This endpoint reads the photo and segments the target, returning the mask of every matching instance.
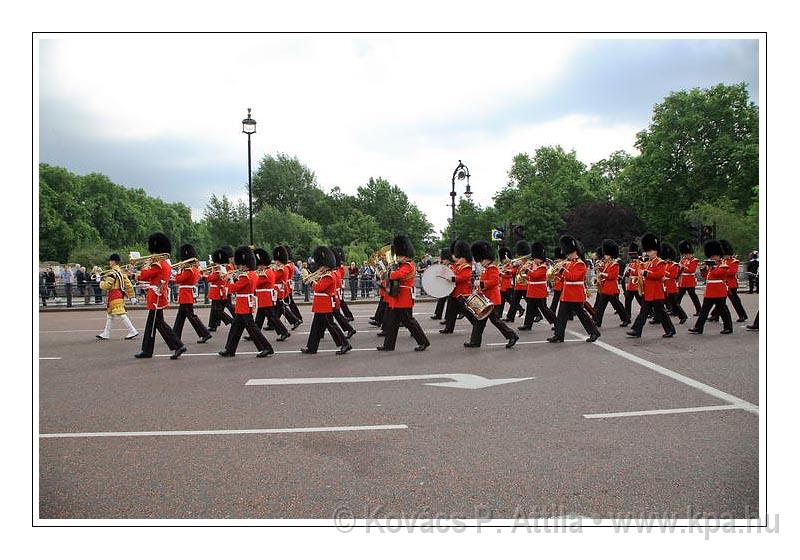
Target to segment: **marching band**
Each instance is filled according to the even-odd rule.
[[[738,261],[728,240],[710,240],[703,245],[706,261],[696,260],[691,242],[681,240],[677,249],[648,232],[640,238],[642,257],[637,243],[631,243],[628,250],[629,261],[622,271],[619,244],[606,238],[595,252],[595,262],[586,259],[581,242],[569,235],[561,236],[552,261],[542,243],[519,240],[514,247],[514,258],[504,246],[497,253],[490,242],[457,240],[441,251],[439,262],[424,270],[421,283],[426,293],[438,300],[432,320],[443,320],[442,334],[453,334],[457,320],[462,316],[473,325],[466,348],[479,348],[488,321],[506,338],[506,348],[512,349],[520,336],[510,325],[519,313],[525,316],[519,331],[529,331],[542,318],[553,327],[549,343],[564,342],[567,321],[576,316],[588,334],[587,343],[600,338],[604,314],[609,303],[620,320],[619,328],[630,326],[633,299],[639,303],[639,311],[627,336],[641,338],[645,323],[661,324],[666,339],[678,334],[670,316],[683,324],[689,319],[680,302],[687,293],[694,306],[697,320],[687,332],[703,335],[705,323],[721,317],[724,335],[733,333],[729,300],[742,323],[748,318],[737,292]],[[275,353],[262,331],[273,330],[281,343],[292,335],[282,320],[284,315],[294,330],[304,321],[291,295],[294,270],[289,246],[277,245],[271,253],[265,248],[221,246],[210,255],[213,263],[203,269],[193,246],[186,243],[179,248],[180,262],[170,264],[171,242],[163,233],[153,233],[148,240],[149,256],[132,258],[124,268],[118,253],[109,256],[109,268],[101,273],[101,288],[108,292],[106,327],[96,339],[109,340],[113,317],[120,317],[128,331],[126,340],[140,335],[126,314],[125,297],[135,304],[134,285],[146,288],[147,321],[138,358],[152,358],[157,330],[171,351],[170,359],[178,359],[187,349],[181,339],[187,318],[198,336],[197,344],[207,343],[222,324],[230,327],[224,349],[217,354],[233,358],[245,329],[260,359]],[[405,327],[416,341],[415,351],[424,351],[432,344],[413,314],[415,282],[418,274],[414,248],[408,236],[397,235],[368,260],[378,277],[380,302],[370,323],[380,327],[384,340],[378,351],[394,351],[400,326]],[[327,329],[342,356],[351,350],[350,338],[355,335],[354,318],[343,298],[344,254],[340,247],[317,246],[313,252],[313,265],[302,269],[303,283],[313,292],[311,329],[303,354],[315,354]],[[211,312],[207,327],[194,310],[200,276],[208,281]],[[172,273],[178,289],[178,311],[172,328],[164,321],[163,311],[169,305],[168,290]],[[590,265],[594,270],[595,306],[588,304]],[[706,281],[702,305],[696,293],[698,271]],[[510,306],[505,320],[501,317],[507,302]],[[553,294],[551,306],[546,305],[550,290]],[[620,299],[620,283],[624,292],[624,303]]]

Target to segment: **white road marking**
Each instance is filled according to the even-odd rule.
[[[39,439],[72,438],[115,437],[175,436],[219,435],[279,434],[284,433],[342,432],[349,431],[394,430],[409,428],[404,423],[394,425],[374,425],[292,428],[252,429],[230,430],[202,430],[168,431],[126,432],[96,432],[74,433],[58,433],[40,434]]]
[[[593,344],[604,349],[658,373],[690,386],[699,390],[754,414],[759,414],[759,407],[756,405],[686,376],[622,350],[597,339]],[[578,336],[574,331],[568,331],[571,335]]]
[[[425,385],[469,389],[477,389],[526,380],[534,379],[534,377],[494,379],[490,379],[472,374],[452,373],[454,374],[432,374],[410,375],[378,376],[345,377],[295,378],[277,378],[251,379],[247,381],[245,385],[288,385],[311,384],[347,383],[389,381],[422,380],[429,379],[450,379],[450,381],[434,383],[425,383]]]
[[[608,418],[655,415],[700,412],[708,411],[731,410],[744,410],[739,405],[722,405],[684,408],[648,410],[627,412],[584,414],[583,417],[587,419]]]
[[[516,343],[516,345],[527,344],[539,344],[548,343],[548,340],[526,341],[521,341],[521,340]],[[498,342],[496,343],[487,343],[487,346],[505,346],[507,342]],[[584,342],[584,339],[570,339],[563,342]]]
[[[43,360],[59,360],[62,358],[60,357],[41,357],[38,359]]]

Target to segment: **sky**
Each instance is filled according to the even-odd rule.
[[[446,226],[451,176],[460,159],[470,168],[473,200],[485,207],[505,184],[513,156],[546,145],[560,145],[588,165],[620,149],[635,153],[635,134],[647,126],[653,106],[674,90],[746,82],[753,101],[758,104],[758,41],[745,39],[603,38],[577,35],[312,35],[72,35],[39,40],[39,161],[62,166],[78,174],[100,172],[121,185],[140,188],[166,201],[187,203],[198,220],[211,194],[247,201],[247,142],[240,125],[249,106],[258,124],[252,139],[253,169],[265,153],[295,155],[316,174],[319,186],[327,191],[336,186],[352,194],[371,177],[381,176],[396,184],[424,211],[438,232]]]

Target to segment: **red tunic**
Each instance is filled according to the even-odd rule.
[[[178,285],[178,304],[195,304],[195,288],[200,276],[199,268],[195,266],[192,267],[186,268],[176,275],[175,281]]]
[[[657,257],[642,264],[642,271],[647,273],[644,277],[644,301],[656,301],[665,299],[664,278],[665,278],[667,263],[661,259]]]
[[[514,267],[515,280],[515,284],[514,289],[520,291],[527,291],[527,276],[524,272],[522,275],[518,275],[519,271],[525,266],[524,264],[519,267]]]
[[[562,266],[566,269],[563,275],[563,289],[560,301],[567,302],[585,302],[585,279],[587,268],[585,261],[578,259],[573,261],[565,261]]]
[[[322,276],[313,286],[314,291],[312,305],[312,312],[317,313],[332,313],[335,307],[335,294],[337,287],[337,282],[333,273],[329,271]]]
[[[603,263],[602,268],[600,271],[608,275],[603,279],[598,281],[598,285],[600,288],[600,293],[606,295],[615,295],[619,294],[619,286],[618,282],[620,269],[619,262],[615,260],[609,263]]]
[[[215,265],[213,272],[208,275],[207,280],[210,284],[209,291],[209,299],[214,300],[221,300],[226,298],[227,294],[226,292],[227,288],[227,281],[223,281],[219,270],[221,266],[224,268],[224,265]]]
[[[229,286],[229,292],[235,295],[235,313],[238,315],[251,314],[253,306],[255,308],[255,288],[257,284],[258,278],[255,271],[249,271],[245,274],[241,274],[236,281]]]
[[[142,270],[139,276],[139,280],[150,284],[146,297],[147,310],[162,309],[168,307],[168,285],[171,274],[171,266],[169,260],[163,260],[155,263],[150,267]]]
[[[500,289],[501,292],[505,292],[513,287],[513,282],[514,274],[509,265],[505,264],[500,271],[501,284]]]
[[[501,302],[500,285],[501,287],[501,275],[499,267],[493,263],[483,269],[480,278],[480,286],[483,293],[494,305],[499,305]]]
[[[282,266],[274,269],[274,279],[275,287],[277,294],[277,298],[281,300],[285,298],[286,294],[285,288],[286,270],[286,266]]]
[[[414,303],[413,294],[413,290],[416,274],[416,268],[413,263],[407,261],[399,264],[398,269],[389,273],[389,280],[399,280],[400,284],[397,296],[391,298],[388,303],[391,308],[405,309],[413,307]]]
[[[547,289],[547,280],[546,280],[548,268],[546,264],[541,264],[537,266],[534,264],[527,274],[527,288],[526,297],[528,298],[537,299],[546,298],[548,294]]]
[[[263,269],[258,276],[258,280],[255,291],[258,305],[258,308],[262,308],[273,307],[277,294],[274,283],[274,271],[268,267]]]
[[[679,288],[695,288],[697,283],[696,274],[699,262],[697,258],[691,257],[683,257],[680,262],[681,271],[678,283]]]
[[[677,262],[668,261],[666,267],[665,286],[666,294],[678,293],[678,287],[676,279],[679,277],[680,266]]]
[[[738,273],[740,266],[740,261],[734,257],[731,256],[724,259],[728,267],[726,282],[728,289],[738,289]]]
[[[634,281],[634,278],[638,277],[639,273],[642,268],[642,261],[638,260],[631,260],[628,264],[627,270],[627,274],[626,291],[637,291],[637,287]]]
[[[729,268],[723,259],[716,267],[707,270],[703,272],[703,276],[707,279],[706,282],[705,297],[710,298],[725,298],[728,294],[728,289],[726,283]]]
[[[467,262],[454,265],[454,272],[455,288],[452,293],[452,297],[456,298],[460,296],[468,296],[472,294],[471,277],[472,279],[472,265]]]

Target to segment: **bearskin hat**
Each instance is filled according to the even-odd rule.
[[[559,245],[565,257],[574,252],[582,253],[582,249],[580,245],[576,239],[571,236],[567,235],[562,235],[559,240]]]
[[[157,232],[150,235],[148,239],[148,247],[150,254],[171,253],[171,244],[169,238],[163,233]]]
[[[413,245],[410,239],[407,235],[397,235],[393,238],[392,245],[392,252],[396,255],[410,258],[414,258],[415,252]]]
[[[678,249],[681,254],[688,254],[694,252],[692,244],[687,240],[681,240],[678,245]]]
[[[452,253],[450,249],[451,248],[446,247],[441,249],[440,254],[440,260],[445,260],[452,261]]]
[[[565,258],[564,252],[560,246],[556,246],[554,250],[554,257],[556,260],[560,260]]]
[[[671,244],[667,242],[662,242],[660,249],[660,255],[663,259],[668,260],[675,260],[677,256],[677,253],[675,249]]]
[[[268,266],[271,264],[272,260],[269,252],[262,248],[256,248],[254,251],[255,256],[257,265],[262,266]]]
[[[284,245],[285,249],[286,249],[287,255],[289,261],[293,260],[293,253],[292,248],[288,245]],[[341,250],[341,248],[338,249]]]
[[[120,254],[114,253],[110,255],[108,259],[110,261],[120,262],[121,260]]]
[[[714,256],[723,256],[723,248],[720,242],[716,240],[710,240],[705,243],[703,248],[706,257],[710,258]]]
[[[499,256],[500,260],[503,260],[511,257],[511,253],[509,249],[505,246],[501,246],[498,251]]]
[[[324,266],[331,268],[336,268],[336,257],[333,251],[326,246],[317,246],[314,250],[312,256],[317,268]]]
[[[546,260],[546,248],[542,243],[537,241],[538,242],[533,242],[530,246],[530,251],[531,257],[542,260]]]
[[[453,255],[456,259],[460,258],[464,258],[468,261],[472,261],[473,256],[472,255],[470,246],[467,242],[462,240],[459,240],[454,242],[452,251]]]
[[[594,251],[595,255],[599,258],[602,258],[604,254],[602,246],[598,246]]]
[[[647,233],[642,236],[641,241],[641,245],[644,252],[653,250],[658,251],[660,247],[660,243],[658,238],[652,233]]]
[[[495,254],[494,248],[486,241],[478,241],[473,243],[471,247],[471,252],[473,257],[476,261],[480,262],[487,259],[490,260],[494,260]]]
[[[197,254],[195,248],[190,244],[185,244],[180,246],[179,251],[179,256],[181,261],[193,258],[197,258]]]
[[[228,263],[234,256],[234,250],[231,246],[225,245],[220,247],[220,250],[227,256],[228,260]]]
[[[602,251],[603,255],[611,257],[613,259],[619,258],[619,247],[615,241],[608,239],[604,239],[602,242]]]
[[[515,257],[521,257],[530,254],[531,250],[530,244],[526,240],[521,240],[516,243],[515,248]]]
[[[253,250],[248,246],[238,246],[234,254],[234,263],[237,265],[245,265],[251,270],[256,270],[256,258]]]
[[[635,242],[631,242],[629,246],[628,251],[630,253],[634,253],[638,254],[639,252],[639,247],[637,243]]]
[[[734,254],[734,250],[731,244],[728,240],[722,239],[720,239],[719,242],[721,246],[723,253],[721,254],[726,255],[732,255]]]
[[[288,263],[289,259],[288,252],[285,246],[279,245],[274,247],[272,255],[273,260],[284,264]]]
[[[218,248],[212,252],[211,257],[215,264],[225,264],[229,262],[229,258],[227,256],[222,250]]]
[[[334,256],[335,262],[336,267],[340,266],[344,261],[344,255],[343,251],[341,247],[330,247],[328,248]]]

